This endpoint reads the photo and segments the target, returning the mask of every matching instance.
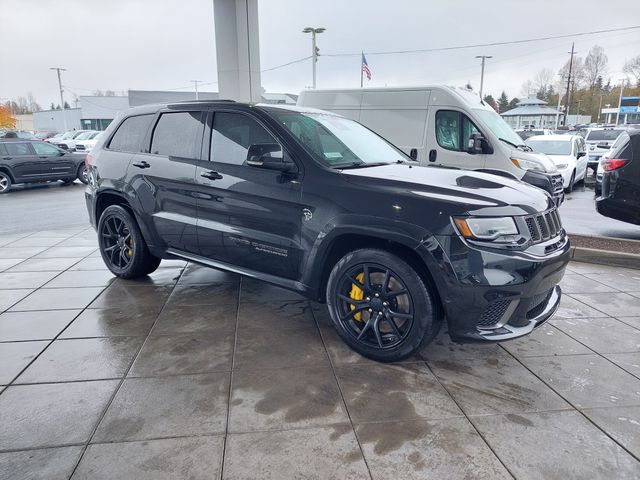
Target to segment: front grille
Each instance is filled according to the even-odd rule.
[[[563,179],[561,174],[554,174],[556,175],[552,175],[551,180],[554,193],[554,195],[562,193],[563,189]]]
[[[532,244],[540,243],[556,237],[561,233],[562,229],[561,221],[556,207],[545,212],[525,217],[525,221],[530,235]]]
[[[77,145],[76,148],[76,150],[80,151],[84,151],[85,150],[85,146],[83,145]]]
[[[553,289],[551,289],[544,293],[534,296],[530,302],[529,309],[526,315],[528,319],[534,318],[540,314],[544,310],[553,291]]]
[[[490,327],[496,324],[501,320],[510,304],[512,300],[504,300],[490,304],[487,308],[483,313],[480,318],[477,325],[480,327]]]

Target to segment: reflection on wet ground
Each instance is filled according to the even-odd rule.
[[[161,268],[143,281],[118,281],[106,270],[95,248],[95,232],[81,228],[0,237],[0,478],[151,478],[395,479],[454,478],[640,478],[640,271],[572,263],[562,284],[566,294],[556,317],[528,337],[502,344],[452,344],[444,331],[420,354],[400,364],[384,365],[370,361],[350,351],[330,328],[325,307],[271,286],[176,260],[162,262]]]

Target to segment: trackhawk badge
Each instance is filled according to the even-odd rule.
[[[308,221],[312,219],[313,215],[313,214],[310,209],[306,208],[304,208],[302,212],[305,220]]]

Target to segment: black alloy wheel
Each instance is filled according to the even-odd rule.
[[[130,279],[144,276],[156,270],[160,263],[161,259],[152,255],[149,251],[137,224],[134,218],[128,210],[119,205],[113,205],[106,208],[100,217],[98,225],[98,238],[101,255],[106,265],[112,273],[121,278]]]
[[[431,294],[418,274],[401,259],[388,252],[370,249],[363,249],[347,254],[334,268],[330,276],[327,294],[330,313],[337,331],[346,343],[363,355],[381,361],[395,361],[408,357],[434,336],[439,324],[434,315]]]

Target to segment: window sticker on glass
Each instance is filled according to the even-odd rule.
[[[324,155],[326,158],[331,159],[338,159],[343,157],[341,153],[339,152],[325,152]]]

